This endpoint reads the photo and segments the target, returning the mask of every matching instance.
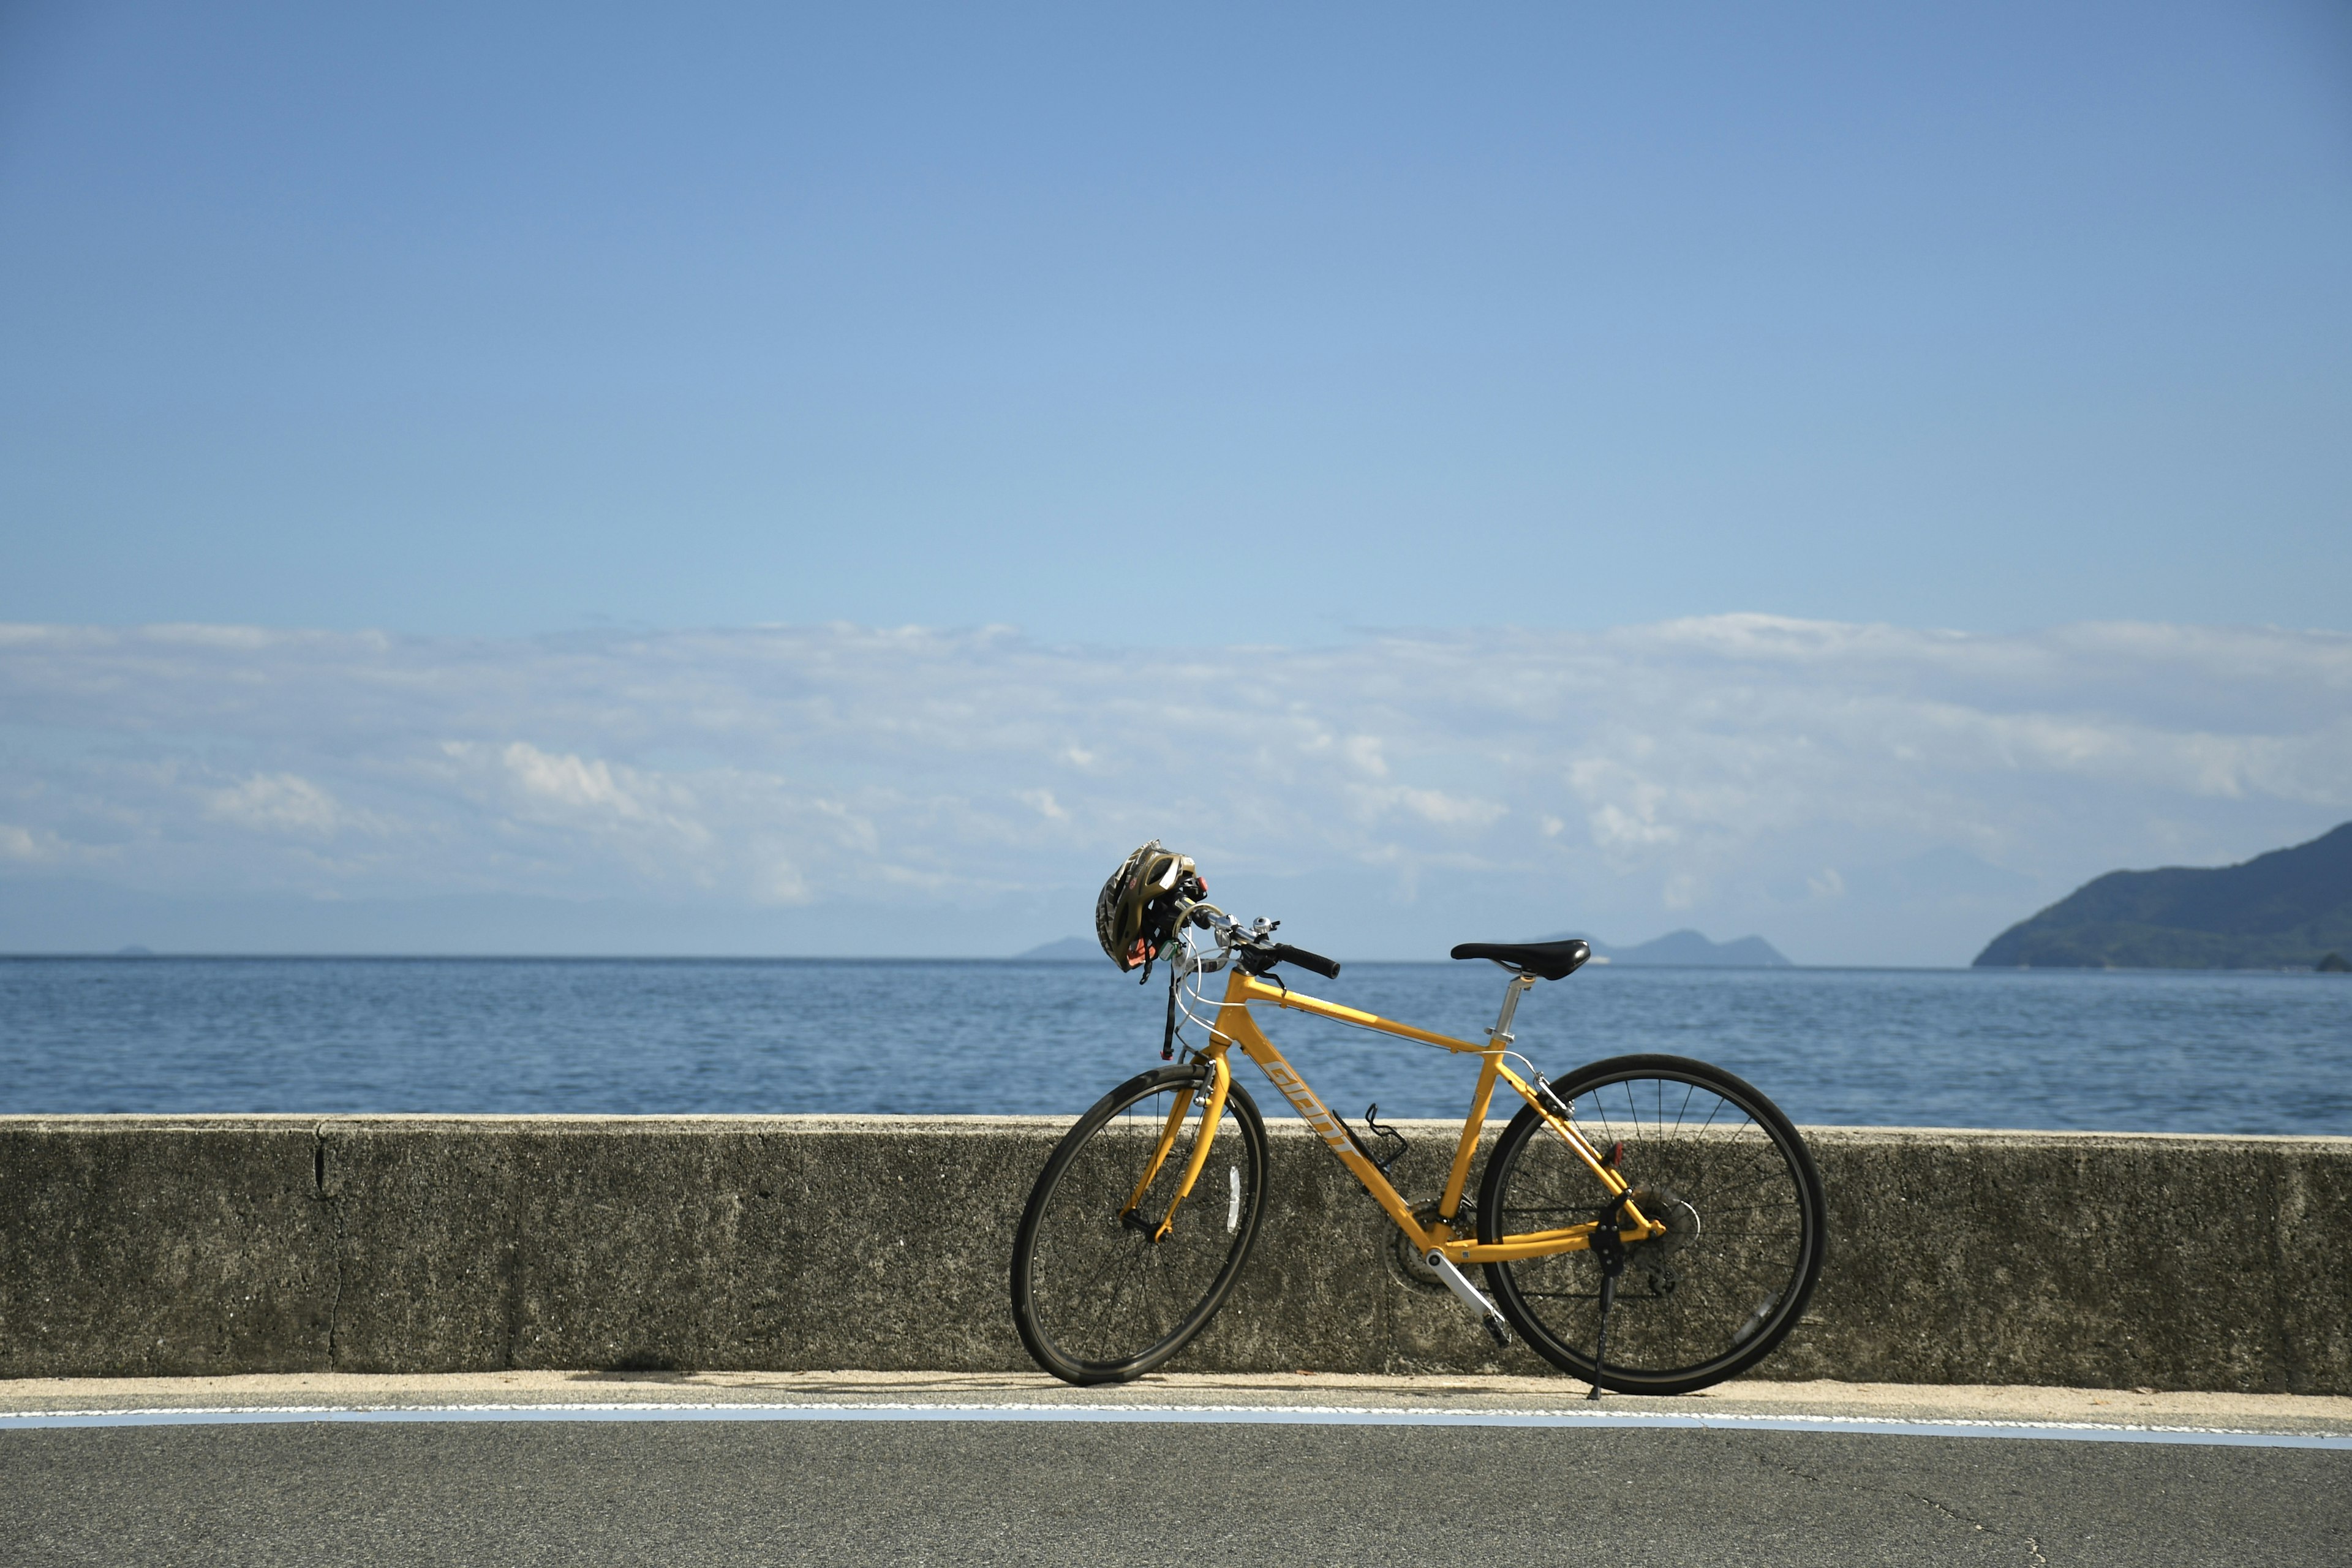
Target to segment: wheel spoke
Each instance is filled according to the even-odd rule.
[[[1669,1070],[1605,1071],[1563,1085],[1562,1096],[1595,1142],[1625,1144],[1620,1170],[1635,1189],[1662,1190],[1674,1201],[1643,1212],[1673,1226],[1663,1239],[1629,1243],[1626,1268],[1610,1321],[1608,1378],[1614,1384],[1667,1392],[1713,1382],[1768,1352],[1794,1319],[1818,1267],[1819,1185],[1793,1130],[1746,1086],[1696,1063]],[[1524,1111],[1492,1153],[1481,1209],[1492,1214],[1492,1237],[1599,1217],[1608,1200],[1588,1168],[1557,1140],[1534,1136],[1538,1120]],[[1488,1276],[1536,1348],[1570,1371],[1587,1375],[1598,1318],[1601,1259],[1588,1247],[1487,1267]],[[1754,1316],[1759,1300],[1775,1302],[1774,1314],[1744,1342],[1734,1340]]]
[[[1234,1089],[1211,1151],[1241,1184],[1246,1222],[1226,1230],[1221,1193],[1215,1224],[1201,1221],[1200,1194],[1188,1200],[1164,1240],[1119,1218],[1166,1130],[1176,1087],[1192,1084],[1196,1097],[1137,1206],[1137,1218],[1152,1227],[1163,1217],[1205,1126],[1205,1097],[1198,1095],[1198,1070],[1160,1069],[1116,1090],[1079,1122],[1049,1163],[1023,1217],[1014,1263],[1016,1322],[1031,1352],[1045,1369],[1072,1382],[1123,1381],[1164,1360],[1200,1330],[1226,1293],[1248,1252],[1262,1209],[1265,1153],[1262,1123],[1245,1093]]]

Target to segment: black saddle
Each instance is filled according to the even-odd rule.
[[[1551,980],[1564,978],[1584,964],[1592,955],[1586,941],[1573,940],[1520,944],[1467,943],[1453,947],[1450,956],[1456,960],[1486,959]]]

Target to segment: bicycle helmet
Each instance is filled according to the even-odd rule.
[[[1171,935],[1176,899],[1197,899],[1206,890],[1191,858],[1168,851],[1156,838],[1135,849],[1104,884],[1097,900],[1096,921],[1098,940],[1107,955],[1123,973],[1149,963]]]

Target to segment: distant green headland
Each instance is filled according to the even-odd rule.
[[[2218,869],[2179,868],[2108,873],[2000,934],[1974,961],[1976,966],[2158,968],[2343,968],[2352,951],[2352,822],[2315,840]]]

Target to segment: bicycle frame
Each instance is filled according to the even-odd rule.
[[[1454,1234],[1463,1194],[1498,1079],[1518,1094],[1591,1172],[1603,1194],[1596,1212],[1615,1202],[1621,1239],[1630,1244],[1666,1234],[1665,1225],[1641,1214],[1625,1180],[1561,1113],[1503,1062],[1517,999],[1536,981],[1533,975],[1515,973],[1497,1025],[1484,1045],[1458,1039],[1290,991],[1278,981],[1271,983],[1235,965],[1204,1048],[1196,1054],[1211,1065],[1213,1077],[1202,1128],[1168,1210],[1153,1229],[1155,1241],[1165,1238],[1204,1166],[1229,1095],[1232,1069],[1226,1055],[1236,1045],[1255,1062],[1423,1255],[1434,1250],[1455,1264],[1508,1261],[1589,1248],[1601,1219],[1563,1227],[1507,1236],[1490,1244]],[[1433,1223],[1424,1227],[1344,1121],[1329,1110],[1256,1026],[1249,1006],[1263,1002],[1481,1058],[1481,1071]],[[1145,1171],[1121,1214],[1133,1215],[1171,1151],[1196,1091],[1181,1090]]]

